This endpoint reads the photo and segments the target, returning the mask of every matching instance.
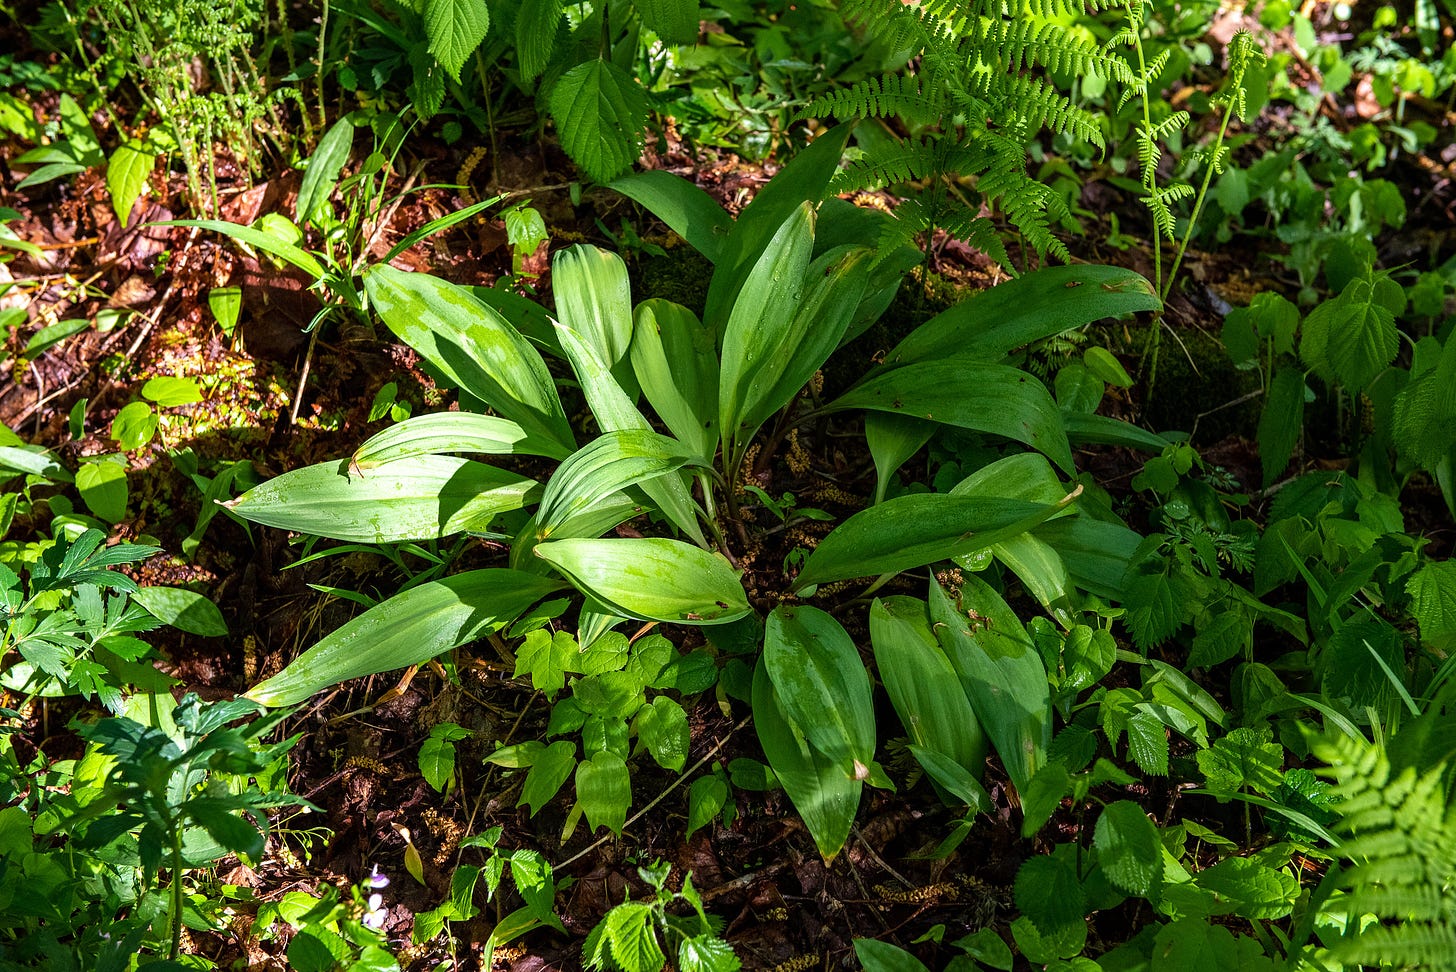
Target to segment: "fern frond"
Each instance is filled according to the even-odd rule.
[[[1011,20],[991,19],[982,21],[973,31],[970,39],[979,47],[990,47],[1010,72],[1040,66],[1057,73],[1086,75],[1129,82],[1134,75],[1122,57],[1104,52],[1096,43],[1069,32],[1062,25],[1048,21],[1024,18]]]
[[[833,178],[830,184],[830,193],[837,194],[864,191],[917,181],[945,171],[944,159],[930,140],[914,141],[908,140],[890,149],[870,152],[860,159],[852,161]]]
[[[940,120],[946,107],[944,95],[933,85],[916,76],[887,75],[865,79],[847,88],[816,98],[800,112],[800,117],[821,118],[831,116],[842,118],[892,117],[897,115],[911,122],[930,124]]]

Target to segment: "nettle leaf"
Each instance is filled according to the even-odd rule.
[[[1157,932],[1152,948],[1154,959],[1150,967],[1151,972],[1224,972],[1229,969],[1238,969],[1244,972],[1272,972],[1275,964],[1266,956],[1259,940],[1251,937],[1237,936],[1221,925],[1213,925],[1203,918],[1183,918],[1164,926]]]
[[[1449,651],[1456,643],[1456,561],[1429,562],[1416,572],[1407,583],[1407,592],[1411,598],[1411,611],[1418,623],[1422,642],[1443,651]]]
[[[700,14],[698,0],[634,0],[634,5],[642,19],[643,24],[655,33],[666,44],[692,44],[698,36]]]
[[[1094,846],[1098,854],[1098,862],[1111,883],[1127,893],[1143,897],[1154,897],[1161,882],[1163,863],[1163,850],[1157,831],[1140,806],[1123,799],[1105,807],[1095,828]]]
[[[1231,856],[1198,873],[1195,879],[1197,886],[1215,894],[1219,905],[1218,913],[1232,913],[1251,920],[1283,918],[1291,913],[1299,894],[1299,884],[1292,875],[1246,858]]]
[[[1270,383],[1265,406],[1259,421],[1258,438],[1265,487],[1270,486],[1287,466],[1302,432],[1306,390],[1302,369],[1286,366],[1277,371]]]
[[[529,81],[540,75],[549,61],[555,46],[566,0],[522,0],[516,18],[515,26],[517,55],[523,81]]]
[[[1142,562],[1129,571],[1125,584],[1127,622],[1138,647],[1144,651],[1172,636],[1182,625],[1185,619],[1185,607],[1181,600],[1173,562],[1154,557]]]
[[[640,153],[648,111],[646,94],[633,78],[617,65],[597,58],[577,65],[558,79],[549,98],[550,113],[556,124],[562,147],[590,178],[603,182],[611,180],[631,166]]]
[[[1082,922],[1087,906],[1086,895],[1073,864],[1060,855],[1038,855],[1027,860],[1019,869],[1014,882],[1014,894],[1017,908],[1033,921],[1043,934],[1051,934],[1068,925]]]
[[[1262,794],[1272,793],[1282,782],[1283,748],[1273,740],[1272,731],[1267,727],[1254,728],[1240,727],[1217,740],[1211,747],[1197,751],[1196,760],[1210,790],[1231,795],[1246,786]]]
[[[1405,651],[1400,633],[1385,621],[1374,619],[1362,622],[1344,624],[1331,636],[1320,661],[1322,694],[1329,699],[1344,699],[1355,709],[1370,705],[1380,709],[1398,697],[1397,681],[1403,689],[1406,669]]]
[[[1352,390],[1362,390],[1394,360],[1398,345],[1398,334],[1393,306],[1397,301],[1404,305],[1404,294],[1398,285],[1382,275],[1373,280],[1358,278],[1349,281],[1339,296],[1323,302],[1306,318],[1300,352],[1307,365],[1327,375],[1331,374]]]
[[[426,0],[424,11],[426,34],[429,40],[429,51],[458,83],[464,62],[474,52],[486,35],[490,22],[489,11],[485,0]]]
[[[1164,723],[1157,713],[1140,705],[1128,718],[1126,728],[1129,744],[1129,754],[1144,772],[1152,775],[1167,776],[1169,767],[1169,743]]]

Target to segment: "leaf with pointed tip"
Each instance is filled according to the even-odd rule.
[[[563,350],[578,377],[583,393],[599,425],[604,432],[631,431],[651,431],[651,426],[613,376],[604,362],[571,328],[558,324],[557,331]],[[642,483],[641,487],[673,524],[701,546],[707,546],[694,510],[693,503],[682,477],[674,474]]]
[[[686,307],[665,300],[651,299],[638,304],[635,312],[632,344],[629,351],[634,372],[645,396],[669,430],[698,456],[711,459],[717,451],[718,437],[719,362],[714,334]]]
[[[1045,505],[1012,500],[930,494],[912,494],[893,498],[852,516],[817,544],[794,583],[794,590],[842,579],[901,572],[983,548],[1028,530],[1062,510],[1080,494],[1080,487],[1055,504]]]
[[[1004,365],[951,359],[920,362],[875,373],[825,407],[825,411],[864,409],[884,411],[998,435],[1018,441],[1039,450],[1070,474],[1074,467],[1061,412],[1044,385],[1029,374]]]
[[[279,673],[248,691],[247,697],[271,707],[292,705],[346,680],[420,664],[456,647],[503,628],[541,598],[564,587],[560,582],[508,569],[494,568],[463,573],[413,587],[375,606],[332,632]]]
[[[846,774],[830,759],[811,746],[801,730],[790,722],[776,693],[765,663],[760,659],[752,681],[752,705],[755,731],[769,766],[798,812],[824,860],[830,863],[844,846],[856,816],[864,783]]]
[[[929,441],[936,428],[934,423],[895,413],[875,411],[868,414],[865,419],[866,440],[875,465],[877,478],[875,497],[876,504],[883,500],[890,479],[901,466]]]
[[[557,308],[557,320],[580,336],[602,361],[613,369],[626,353],[632,339],[633,323],[630,288],[626,266],[620,256],[594,246],[578,244],[557,252],[552,259],[552,286]]]
[[[365,276],[365,288],[374,309],[390,329],[456,385],[520,425],[540,441],[556,444],[552,458],[563,458],[576,448],[554,381],[540,355],[515,327],[465,289],[426,274],[398,271],[386,265],[376,265]]]
[[[559,446],[533,439],[519,424],[508,419],[468,412],[439,412],[406,419],[369,438],[357,449],[352,458],[353,471],[359,472],[393,461],[425,455],[466,453],[477,454],[554,455]]]
[[[610,187],[626,195],[647,209],[712,263],[718,263],[734,225],[733,219],[708,193],[681,176],[660,169],[626,175],[611,183]]]
[[[617,615],[648,620],[702,625],[727,623],[746,616],[751,611],[737,574],[720,555],[683,542],[661,538],[626,539],[567,539],[536,545],[535,553],[569,578],[576,587]]]
[[[565,460],[546,484],[536,516],[536,535],[540,542],[552,537],[562,525],[617,495],[628,486],[640,485],[681,468],[689,459],[679,443],[655,432],[634,429],[606,433]]]
[[[769,615],[764,636],[764,660],[778,699],[787,718],[801,729],[813,747],[833,761],[842,773],[860,780],[868,778],[876,744],[874,709],[868,675],[850,636],[833,616],[813,606],[780,606]]]
[[[539,483],[485,464],[451,456],[425,455],[377,466],[360,475],[349,475],[348,460],[317,464],[290,471],[261,484],[224,505],[242,518],[276,528],[342,540],[376,543],[439,538],[467,530],[485,530],[494,515],[519,508],[539,495]]]
[[[915,330],[886,356],[886,365],[895,366],[961,356],[991,362],[1000,361],[1010,350],[1104,318],[1158,309],[1162,306],[1148,280],[1133,271],[1111,266],[1073,265],[1045,268],[999,284],[939,314]]]

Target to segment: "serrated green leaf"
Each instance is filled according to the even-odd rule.
[[[1427,562],[1407,581],[1407,592],[1411,599],[1411,612],[1418,622],[1422,642],[1440,650],[1447,651],[1456,643],[1456,561]]]
[[[1022,835],[1029,838],[1042,828],[1067,795],[1071,786],[1071,779],[1065,768],[1059,763],[1049,763],[1042,766],[1025,786],[1020,789],[1023,813]]]
[[[558,79],[549,96],[550,113],[556,124],[562,147],[590,178],[602,182],[615,178],[635,162],[640,152],[648,107],[645,93],[635,80],[618,66],[605,60],[595,59],[574,66]]]
[[[1017,872],[1014,885],[1014,895],[1017,907],[1024,915],[1032,920],[1044,935],[1055,934],[1063,927],[1083,922],[1086,908],[1086,894],[1073,866],[1060,855],[1037,855],[1024,862]]]
[[[1232,913],[1251,920],[1284,918],[1290,914],[1299,895],[1299,884],[1292,875],[1248,859],[1235,856],[1227,858],[1198,873],[1195,878],[1197,886],[1215,894],[1219,905],[1218,914]]]
[[[1162,848],[1156,829],[1140,807],[1131,801],[1121,800],[1104,807],[1096,825],[1093,844],[1097,852],[1099,864],[1111,883],[1126,892],[1143,897],[1154,897],[1160,885],[1163,867]]]
[[[1302,369],[1287,366],[1278,370],[1271,381],[1258,428],[1259,449],[1263,471],[1263,481],[1266,488],[1274,482],[1287,466],[1303,429],[1305,397],[1305,384]]]
[[[486,35],[490,22],[489,11],[485,0],[425,0],[423,15],[430,52],[458,83],[464,62],[475,50]]]
[[[548,64],[558,35],[566,0],[522,0],[515,20],[516,49],[519,61],[522,80],[529,81],[539,76]]]
[[[552,632],[543,628],[530,631],[516,654],[516,665],[513,678],[529,674],[533,688],[545,694],[551,700],[565,685],[566,673],[575,671],[579,653],[575,639],[569,633],[562,631]]]
[[[654,32],[664,44],[689,45],[698,37],[700,12],[698,0],[632,0],[645,26]]]

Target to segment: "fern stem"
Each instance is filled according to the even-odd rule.
[[[1183,236],[1168,274],[1167,280],[1160,283],[1159,290],[1160,300],[1166,301],[1172,285],[1195,230],[1214,173],[1218,165],[1218,161],[1234,109],[1234,100],[1231,99],[1225,110],[1216,139]],[[1232,79],[1231,90],[1241,88],[1243,81],[1243,72],[1241,68]]]
[[[1148,137],[1152,138],[1151,107],[1148,92],[1148,84],[1151,79],[1144,78],[1147,70],[1146,61],[1141,38],[1142,22],[1138,21],[1134,26],[1133,35],[1133,46],[1137,56],[1139,77],[1144,77],[1140,94],[1144,127]],[[1163,281],[1161,251],[1161,234],[1156,218],[1153,220],[1153,249],[1156,290],[1161,294],[1163,290]],[[1144,188],[1151,195],[1156,185],[1156,167],[1154,166],[1148,171],[1143,173]]]

